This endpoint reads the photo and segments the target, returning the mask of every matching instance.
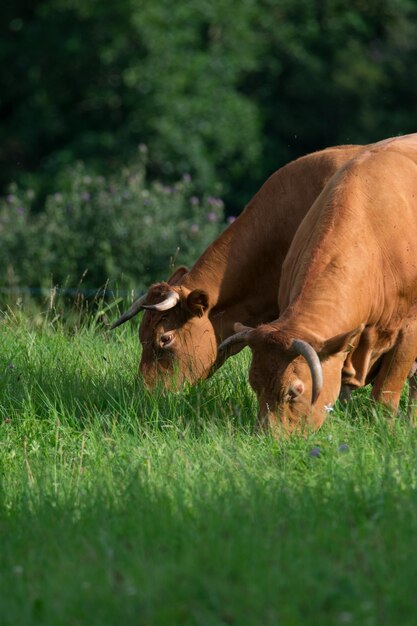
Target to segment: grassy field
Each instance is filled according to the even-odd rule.
[[[228,363],[212,380],[177,394],[149,394],[136,379],[139,347],[134,330],[126,326],[111,334],[95,329],[64,330],[49,317],[28,319],[10,314],[0,324],[0,533],[0,625],[118,625],[285,626],[341,624],[414,626],[417,622],[417,434],[402,417],[389,423],[370,405],[366,391],[353,399],[347,409],[337,406],[320,432],[280,441],[252,432],[257,404],[247,384],[248,355],[244,353]]]

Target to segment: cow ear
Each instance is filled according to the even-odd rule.
[[[349,352],[355,348],[357,344],[357,339],[362,332],[365,326],[363,323],[362,325],[349,332],[338,335],[324,342],[320,350],[320,357],[323,358],[339,353],[345,352]]]
[[[189,272],[189,269],[185,266],[179,266],[173,273],[169,278],[167,281],[168,284],[173,285],[177,283],[185,274]]]
[[[192,291],[191,291],[187,297],[187,301],[186,303],[189,310],[196,316],[201,317],[208,308],[209,304],[209,298],[207,293],[202,290],[197,289]]]

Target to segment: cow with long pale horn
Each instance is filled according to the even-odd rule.
[[[141,310],[145,310],[139,332],[140,340],[143,348],[140,369],[146,383],[151,387],[160,379],[165,386],[176,387],[185,380],[193,383],[207,376],[223,363],[228,356],[239,348],[217,352],[218,343],[233,334],[233,323],[237,318],[250,325],[256,325],[275,319],[278,314],[278,291],[282,264],[297,228],[311,206],[328,181],[339,168],[362,150],[362,146],[340,146],[307,155],[281,168],[268,179],[243,212],[208,248],[189,271],[181,267],[168,281],[156,284],[113,324],[113,328],[129,320]]]
[[[279,295],[280,316],[276,322],[253,329],[236,324],[236,334],[223,342],[222,349],[235,349],[250,345],[253,355],[249,378],[259,400],[259,424],[270,426],[277,432],[321,425],[339,394],[341,382],[353,389],[362,386],[369,380],[373,381],[372,396],[395,412],[407,374],[413,371],[417,347],[417,134],[377,142],[353,159],[337,172],[317,199],[296,233],[283,266]]]

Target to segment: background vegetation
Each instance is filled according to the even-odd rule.
[[[46,196],[42,212],[34,208],[35,195],[32,190],[25,190],[13,184],[7,196],[0,201],[0,266],[5,267],[6,293],[13,293],[26,285],[37,288],[50,287],[57,283],[71,288],[107,287],[120,293],[127,288],[145,289],[148,284],[162,277],[166,279],[175,265],[184,264],[191,266],[201,251],[211,243],[223,227],[223,200],[213,196],[196,196],[191,176],[185,175],[180,181],[169,185],[147,181],[144,148],[142,156],[128,167],[122,168],[118,174],[108,177],[92,175],[81,162],[66,170],[60,177],[59,191]]]
[[[219,195],[217,184],[222,183],[228,214],[236,214],[270,173],[295,156],[329,145],[350,142],[364,143],[400,133],[414,132],[417,112],[417,76],[416,53],[417,3],[410,0],[243,0],[237,4],[221,0],[179,2],[135,0],[105,3],[94,0],[18,0],[0,7],[0,185],[6,194],[12,181],[35,195],[32,204],[36,213],[46,210],[45,197],[61,192],[62,176],[71,176],[75,161],[83,160],[90,176],[111,177],[136,158],[138,144],[149,146],[148,177],[169,186],[190,173],[198,194]],[[148,282],[139,262],[135,281]],[[91,287],[96,279],[95,271],[91,271]],[[174,256],[176,241],[169,251]]]

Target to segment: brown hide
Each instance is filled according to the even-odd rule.
[[[184,273],[167,281],[180,297],[179,304],[167,312],[146,311],[141,322],[139,334],[143,348],[140,369],[146,383],[151,386],[161,379],[165,386],[176,386],[187,380],[192,383],[206,376],[223,362],[226,355],[222,355],[216,360],[218,344],[233,333],[233,324],[237,319],[252,326],[273,320],[278,316],[278,291],[282,264],[297,228],[309,209],[332,175],[345,163],[365,148],[358,146],[343,146],[324,150],[301,158],[280,169],[269,178],[238,218],[206,250],[188,273]],[[150,288],[146,301],[155,302],[169,293],[167,282]]]
[[[417,354],[417,250],[417,134],[380,142],[364,151],[339,170],[317,199],[296,233],[283,266],[279,295],[279,306],[282,314],[276,322],[259,327],[245,336],[253,352],[250,381],[258,397],[260,407],[259,420],[278,429],[291,430],[309,425],[319,428],[339,393],[342,373],[345,383],[355,386],[362,386],[370,372],[374,372],[373,397],[392,409],[396,410],[402,388]],[[323,387],[316,403],[311,403],[311,378],[309,369],[303,357],[294,357],[289,348],[293,339],[303,340],[312,346],[320,359],[323,372]]]

